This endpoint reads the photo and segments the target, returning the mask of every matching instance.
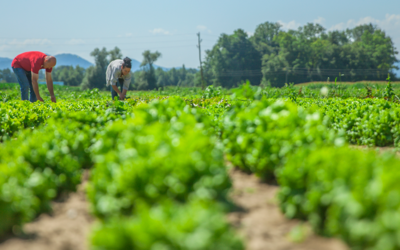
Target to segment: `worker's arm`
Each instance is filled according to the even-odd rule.
[[[129,74],[129,75],[125,77],[123,85],[123,98],[121,99],[125,99],[126,98],[126,94],[129,88],[129,87],[131,80],[131,74]]]
[[[53,82],[51,72],[46,72],[46,81],[47,87],[49,91],[51,97],[51,101],[55,103],[56,101],[55,94],[54,96]]]
[[[127,90],[125,89],[123,89],[122,94],[122,96],[120,96],[120,100],[124,100],[126,97]]]
[[[37,99],[39,101],[43,102],[43,100],[40,95],[39,90],[38,83],[39,75],[33,72],[31,72],[32,86]]]
[[[118,95],[120,100],[124,99],[123,98],[124,93],[121,93],[121,92],[116,85],[112,85],[113,90],[116,92],[117,92]],[[122,91],[125,92],[126,95],[126,91],[124,90]]]

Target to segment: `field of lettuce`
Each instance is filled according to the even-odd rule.
[[[307,221],[318,234],[342,239],[353,250],[379,250],[400,249],[400,159],[391,154],[350,150],[349,144],[383,147],[400,147],[400,108],[398,90],[389,83],[382,86],[365,85],[359,88],[342,85],[287,87],[281,89],[252,87],[245,84],[236,89],[228,90],[210,86],[204,91],[197,89],[170,89],[148,92],[132,92],[126,101],[111,101],[110,93],[96,90],[85,91],[64,87],[55,88],[58,102],[31,103],[20,101],[16,85],[4,83],[0,90],[0,239],[21,231],[22,225],[49,211],[51,202],[63,193],[75,191],[85,170],[89,170],[90,175],[86,192],[92,213],[99,222],[92,228],[89,240],[92,249],[131,249],[156,250],[245,249],[246,243],[226,220],[226,214],[236,208],[228,196],[232,186],[227,166],[231,164],[242,171],[255,174],[263,181],[278,184],[280,188],[278,199],[281,210],[287,217]]]

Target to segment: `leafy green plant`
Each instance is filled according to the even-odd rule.
[[[281,189],[279,196],[281,206],[286,215],[291,218],[307,219],[316,231],[324,235],[340,237],[346,241],[352,249],[400,249],[397,235],[400,231],[399,225],[400,219],[397,215],[400,208],[400,190],[397,184],[400,173],[397,168],[400,161],[392,156],[382,157],[373,152],[364,152],[353,149],[324,147],[316,150],[300,150],[289,157],[284,167],[277,172],[278,179]]]
[[[335,132],[327,128],[328,123],[328,119],[324,119],[318,112],[310,112],[290,102],[282,100],[263,100],[253,102],[248,107],[240,105],[233,106],[231,110],[226,113],[224,121],[222,138],[225,146],[226,157],[235,165],[246,171],[252,172],[264,179],[273,179],[276,168],[284,163],[286,156],[292,153],[299,148],[306,147],[317,147],[320,145],[333,145],[338,136]]]
[[[98,140],[92,148],[96,164],[93,170],[88,192],[89,199],[92,203],[95,214],[103,218],[116,213],[129,215],[134,211],[136,203],[141,202],[152,205],[156,204],[165,200],[173,200],[183,202],[194,196],[207,200],[226,200],[226,195],[231,185],[223,164],[222,150],[216,141],[206,135],[201,127],[196,126],[196,121],[192,115],[181,115],[176,122],[160,123],[156,120],[149,122],[146,113],[136,112],[134,118],[125,121],[115,122],[100,134]]]
[[[50,201],[62,193],[75,190],[81,179],[83,168],[92,166],[91,160],[88,149],[97,131],[96,126],[103,121],[90,114],[70,114],[58,113],[57,118],[48,120],[47,126],[32,130],[25,130],[18,134],[16,140],[10,140],[0,144],[0,177],[0,238],[9,232],[14,226],[19,227],[24,223],[30,221],[40,212],[46,212],[50,210]]]
[[[221,96],[222,92],[222,87],[220,86],[214,87],[213,85],[209,85],[204,91],[202,98],[207,99],[215,97]]]
[[[207,249],[212,250],[216,249],[223,250],[240,250],[244,249],[242,242],[235,235],[224,218],[223,211],[217,204],[212,203],[208,206],[194,201],[184,205],[180,204],[169,204],[161,206],[156,206],[150,209],[146,208],[138,209],[137,213],[133,216],[128,218],[122,218],[114,217],[108,222],[96,226],[92,232],[91,237],[92,249],[108,249],[113,250],[134,249],[143,250],[147,249],[190,250]]]
[[[387,84],[384,92],[384,96],[387,100],[392,101],[394,97],[394,92],[390,79],[390,75],[387,76],[389,77],[385,80],[387,80]]]

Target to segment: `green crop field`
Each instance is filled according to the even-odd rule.
[[[246,84],[231,90],[210,86],[205,89],[172,87],[157,91],[131,91],[125,101],[112,101],[110,92],[55,86],[56,103],[50,102],[50,97],[43,96],[45,103],[20,101],[18,84],[0,84],[0,239],[16,234],[26,223],[51,210],[51,201],[66,193],[75,192],[85,170],[91,172],[85,193],[92,212],[98,223],[92,229],[88,240],[93,249],[227,249],[244,249],[246,242],[226,220],[225,215],[236,208],[229,197],[233,182],[228,175],[228,164],[244,172],[255,174],[262,182],[279,184],[278,202],[282,211],[287,218],[307,221],[317,234],[341,239],[352,249],[371,249],[377,250],[400,249],[400,159],[391,154],[379,154],[374,151],[349,150],[351,144],[375,147],[400,147],[400,89],[390,82],[383,84],[376,83],[291,85],[281,88],[257,87]]]

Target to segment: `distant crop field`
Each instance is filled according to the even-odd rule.
[[[335,84],[352,85],[364,85],[383,84],[387,84],[387,81],[359,81],[355,82],[338,82]],[[318,85],[332,85],[336,83],[334,82],[326,82],[317,81],[313,82],[309,82],[296,84],[295,86],[301,86]],[[400,83],[400,81],[392,81],[391,83],[395,85],[397,84],[398,86]]]
[[[24,225],[36,222],[52,209],[53,201],[67,193],[74,194],[81,190],[84,205],[91,208],[86,216],[97,222],[91,229],[87,241],[93,249],[223,249],[244,250],[247,238],[237,237],[239,228],[276,230],[275,220],[270,224],[249,224],[245,227],[237,227],[225,220],[228,216],[246,210],[240,208],[248,204],[246,197],[264,193],[255,188],[270,190],[265,185],[274,185],[276,202],[253,196],[253,201],[261,201],[260,206],[274,206],[283,223],[291,224],[292,219],[305,220],[316,234],[339,238],[355,249],[379,249],[381,238],[393,245],[397,244],[400,227],[397,214],[400,210],[399,159],[394,155],[384,155],[371,151],[357,150],[349,144],[373,147],[400,147],[400,102],[390,82],[378,85],[382,88],[350,89],[359,84],[369,86],[377,85],[370,82],[348,84],[349,88],[319,88],[327,84],[318,82],[296,87],[291,85],[279,89],[246,85],[229,90],[209,85],[205,90],[188,88],[169,88],[165,90],[132,92],[125,101],[111,100],[110,92],[95,89],[85,90],[62,86],[55,88],[57,103],[51,102],[48,96],[44,96],[44,102],[21,101],[18,86],[0,90],[0,212],[0,249],[4,238],[21,236]],[[248,184],[245,176],[251,176],[258,183],[240,191],[234,183]],[[68,210],[67,215],[71,220],[68,226],[73,226],[78,210]],[[258,216],[271,222],[269,212]],[[365,230],[360,224],[380,230]],[[285,232],[279,240],[285,240],[289,232]],[[164,247],[152,247],[155,241]],[[86,189],[78,188],[84,180]],[[292,234],[304,230],[299,226]],[[231,200],[232,193],[239,201]],[[67,224],[53,222],[61,227]],[[232,175],[232,171],[243,173]]]

